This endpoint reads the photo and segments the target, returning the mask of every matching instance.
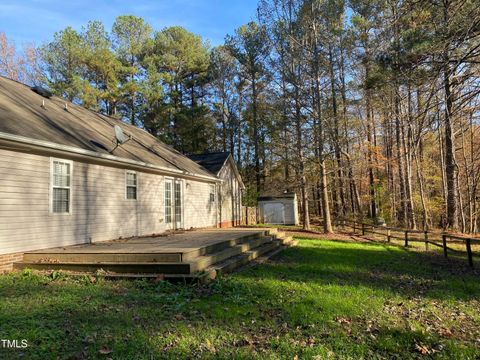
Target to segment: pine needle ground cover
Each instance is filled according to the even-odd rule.
[[[57,272],[48,276],[25,272],[0,276],[0,339],[27,339],[28,348],[0,349],[0,359],[160,359],[165,358],[258,359],[415,359],[419,358],[476,359],[480,357],[480,278],[474,271],[453,267],[441,262],[438,256],[409,251],[392,246],[363,243],[303,239],[297,247],[286,250],[268,263],[249,268],[206,285],[171,284],[163,281],[108,281],[92,277],[72,278]]]

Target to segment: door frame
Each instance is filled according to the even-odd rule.
[[[164,201],[164,210],[165,226],[166,230],[176,230],[184,228],[184,190],[184,180],[182,179],[170,177],[164,177],[164,189],[163,193]],[[171,221],[167,223],[166,208],[167,210],[166,199],[166,183],[172,184],[170,186],[170,207]],[[177,219],[176,204],[176,188],[177,183],[180,185],[180,220]]]

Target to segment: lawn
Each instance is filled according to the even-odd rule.
[[[0,276],[0,339],[28,339],[29,348],[0,351],[0,358],[51,359],[131,359],[190,358],[249,359],[253,358],[310,359],[409,359],[421,358],[476,359],[480,358],[480,276],[467,268],[445,263],[440,256],[405,250],[399,247],[362,243],[303,239],[297,247],[286,250],[270,262],[238,272],[207,285],[175,285],[161,281],[108,281],[91,277],[70,278],[57,272],[47,277],[27,272]]]

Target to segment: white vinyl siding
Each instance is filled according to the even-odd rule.
[[[216,226],[217,216],[218,216],[216,202],[210,202],[210,195],[211,183],[198,182],[189,180],[187,180],[187,186],[185,187],[184,200],[184,229],[211,227]]]
[[[6,254],[46,248],[71,245],[144,235],[159,234],[166,231],[165,200],[165,179],[163,175],[137,171],[137,201],[126,200],[126,169],[73,161],[70,168],[70,214],[58,216],[51,212],[52,194],[52,174],[50,157],[0,149],[0,254]],[[210,183],[188,179],[180,182],[184,193],[182,198],[183,208],[182,218],[184,229],[216,226],[216,206],[209,201]],[[171,186],[171,202],[175,188]],[[173,213],[174,207],[170,206]]]
[[[165,231],[163,201],[163,175],[137,172],[137,197],[137,201],[126,200],[125,189],[125,169],[85,163],[76,161],[72,163],[70,185],[70,214],[53,214],[52,209],[52,182],[51,161],[49,157],[0,149],[0,254],[4,254],[85,243],[161,233]]]
[[[213,203],[215,202],[215,185],[210,185],[210,189],[209,198],[210,202]]]
[[[219,177],[223,180],[218,190],[217,194],[219,206],[219,212],[221,216],[220,222],[233,221],[239,223],[241,219],[241,187],[235,175],[234,169],[229,161],[222,169],[219,174]]]
[[[126,174],[126,199],[129,200],[137,200],[137,175],[135,172],[127,171]]]
[[[71,181],[72,163],[67,160],[52,159],[51,164],[51,182],[52,186],[51,193],[51,212],[58,214],[67,214],[71,212]]]

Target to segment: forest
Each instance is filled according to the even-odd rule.
[[[16,44],[0,32],[0,75],[31,85],[40,85],[73,102],[139,126],[185,154],[220,151],[230,151],[241,170],[247,188],[243,205],[255,206],[257,195],[293,191],[299,195],[303,228],[309,229],[311,221],[318,221],[326,232],[333,232],[333,219],[357,217],[413,229],[445,229],[477,234],[480,230],[480,10],[478,0],[260,0],[252,21],[227,34],[223,45],[211,46],[207,40],[179,26],[154,29],[143,19],[132,15],[119,16],[109,30],[100,21],[92,20],[79,29],[59,29],[50,41],[43,44]]]

